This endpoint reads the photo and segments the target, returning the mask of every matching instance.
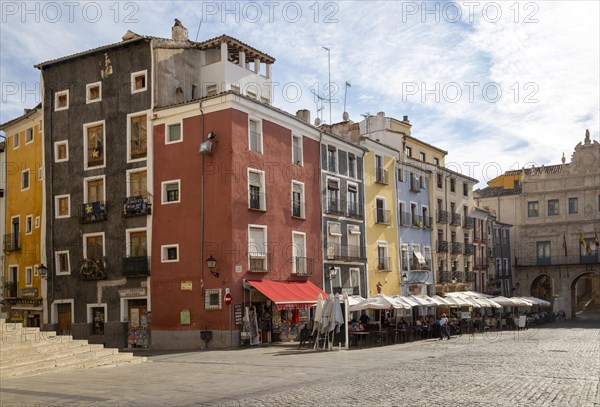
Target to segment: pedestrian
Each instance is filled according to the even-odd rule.
[[[449,327],[449,322],[447,317],[446,314],[442,314],[442,316],[440,320],[440,340],[443,340],[443,336],[446,335],[448,340],[450,340]]]
[[[370,321],[370,317],[365,313],[367,312],[363,310],[361,315],[359,319],[360,322],[364,325],[368,324]]]

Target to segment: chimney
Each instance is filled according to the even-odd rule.
[[[404,115],[403,118],[403,122],[407,123],[411,123],[410,122],[407,115]]]
[[[175,19],[175,22],[172,28],[172,39],[175,41],[188,41],[188,31],[182,24],[178,19]]]
[[[301,109],[296,112],[296,117],[301,120],[307,122],[305,123],[310,123],[310,111],[307,109]]]

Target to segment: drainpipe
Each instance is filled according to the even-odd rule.
[[[2,248],[2,254],[3,258],[0,271],[0,289],[3,290],[6,283],[6,275],[7,277],[6,268],[6,257],[3,246]],[[5,147],[4,156],[4,166],[3,170],[2,177],[8,181],[7,176],[7,162],[8,140],[6,136],[0,135],[0,137],[4,139],[4,149]],[[7,215],[7,208],[6,206],[7,198],[6,196],[8,191],[6,190],[7,185],[5,185],[4,208],[4,224],[6,227]],[[4,236],[4,229],[0,233]],[[4,247],[4,238],[2,239],[2,243]],[[2,295],[1,299],[4,300],[4,295]]]
[[[205,182],[205,174],[204,167],[205,161],[204,154],[200,153],[201,157],[201,223],[201,237],[200,242],[201,246],[200,251],[201,261],[200,259],[201,283],[201,290],[203,290],[204,283],[204,248],[205,226],[205,196],[204,192]],[[201,132],[201,145],[204,140],[205,128],[205,120],[204,113],[202,107],[204,99],[199,100],[199,109],[202,117]]]

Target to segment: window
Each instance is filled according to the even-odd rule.
[[[147,114],[141,114],[143,115],[129,116],[129,137],[130,159],[137,159],[146,157],[147,151]]]
[[[539,202],[537,201],[529,201],[528,204],[528,217],[538,217],[539,215]]]
[[[91,178],[83,180],[85,184],[84,197],[84,203],[103,202],[105,198],[104,187],[104,176],[99,178]]]
[[[537,242],[537,256],[538,260],[543,259],[549,259],[551,254],[551,245],[550,241],[540,241],[542,242]]]
[[[165,181],[161,183],[162,189],[162,204],[179,203],[180,201],[180,180],[172,180],[170,181]]]
[[[257,170],[248,168],[248,208],[256,210],[266,210],[265,180],[265,175],[264,171]]]
[[[427,161],[426,160],[426,154],[424,152],[420,152],[419,155],[419,160],[423,162]]]
[[[221,296],[221,292],[222,292],[220,288],[216,288],[212,289],[205,289],[205,310],[216,310],[222,308]]]
[[[304,184],[300,183],[301,182],[292,181],[292,216],[298,218],[305,218],[304,209]]]
[[[357,178],[356,158],[353,154],[348,154],[348,174],[350,178]]]
[[[336,156],[336,149],[337,148],[329,146],[327,152],[327,167],[328,171],[332,172],[336,172],[336,161],[337,163]]]
[[[347,254],[350,259],[357,259],[362,258],[360,239],[361,241],[361,235],[360,226],[356,225],[348,225],[347,227],[348,235],[347,233],[348,245]]]
[[[451,178],[450,181],[450,190],[451,192],[455,192],[455,186],[456,182],[454,178]]]
[[[463,185],[463,194],[464,196],[468,196],[469,193],[468,188],[468,184],[464,182]]]
[[[182,142],[181,123],[172,123],[174,124],[169,124],[166,126],[165,143],[165,144],[169,144],[178,142]]]
[[[434,158],[434,164],[437,166],[439,166],[439,158],[435,157]]]
[[[342,237],[341,227],[340,223],[334,222],[327,222],[328,229],[327,244],[327,259],[335,259],[341,255],[341,235]]]
[[[97,262],[101,260],[104,256],[104,232],[99,234],[85,234],[83,239],[84,245],[83,255],[84,259],[92,260]]]
[[[145,69],[144,71],[140,71],[132,73],[131,76],[131,90],[132,94],[144,91],[147,89],[147,79],[146,81],[147,72]]]
[[[19,134],[17,133],[12,136],[13,140],[13,149],[17,149],[19,146]]]
[[[390,259],[388,256],[388,247],[386,243],[378,243],[377,248],[377,254],[378,258],[377,269],[379,271],[389,271],[390,269]]]
[[[70,195],[62,195],[58,196],[55,196],[55,218],[66,218],[70,217]]]
[[[35,221],[35,228],[39,228],[40,226],[40,216],[36,216]]]
[[[177,244],[173,244],[171,245],[161,245],[161,261],[162,263],[173,262],[178,262],[179,260],[179,245]]]
[[[400,168],[398,169],[397,170],[397,177],[399,182],[404,182],[404,170]]]
[[[327,179],[327,203],[326,212],[330,213],[335,212],[339,210],[339,180],[333,179]]]
[[[145,169],[139,171],[137,170],[128,172],[129,180],[127,187],[127,196],[147,196],[148,193],[147,188],[147,172]]]
[[[399,200],[398,207],[398,215],[399,225],[403,226],[407,226],[410,225],[410,221],[408,217],[407,213],[405,213],[405,203],[400,201]]]
[[[68,156],[68,140],[63,140],[65,141],[61,141],[55,142],[54,146],[55,162],[63,162],[68,161],[69,157]]]
[[[69,251],[55,251],[56,271],[56,275],[66,275],[70,274],[70,266]]]
[[[44,167],[39,167],[38,170],[38,181],[41,181],[43,179],[44,173]]]
[[[500,258],[496,258],[496,273],[499,275],[503,274],[502,273],[502,259]]]
[[[267,239],[266,237],[267,231],[266,227],[256,226],[249,226],[248,231],[248,252],[249,270],[252,272],[267,272],[267,256],[266,245]]]
[[[384,160],[382,156],[376,155],[375,156],[375,164],[376,182],[386,184],[388,183],[387,176],[387,172],[384,168]]]
[[[55,111],[65,110],[69,108],[69,90],[64,90],[55,93]]]
[[[104,140],[105,136],[104,131],[104,122],[98,122],[94,123],[84,124],[84,131],[85,135],[84,142],[84,147],[86,152],[85,157],[85,168],[96,167],[105,165],[104,159],[105,155],[105,145]]]
[[[32,284],[33,272],[32,267],[27,267],[25,268],[26,276],[26,284],[27,286],[31,286]]]
[[[31,170],[27,169],[21,172],[21,190],[25,190],[29,189],[30,183],[30,171]]]
[[[306,252],[306,237],[304,233],[294,232],[292,234],[292,273],[300,275],[307,275],[309,270],[308,268]]]
[[[347,207],[348,215],[353,217],[362,216],[359,203],[358,194],[358,189],[357,185],[353,184],[348,184],[347,189],[348,187],[347,194]]]
[[[256,152],[261,153],[263,152],[261,128],[261,124],[258,120],[249,119],[249,150]]]
[[[551,199],[549,200],[548,201],[548,209],[547,213],[550,217],[551,216],[559,215],[559,200],[557,199]]]
[[[143,230],[133,231],[129,231],[128,236],[127,255],[131,257],[147,257],[147,233],[145,229]]]
[[[32,233],[33,225],[33,215],[27,215],[26,218],[25,232],[26,234],[30,234]]]
[[[442,174],[438,173],[437,175],[436,173],[436,183],[438,188],[442,188],[443,186],[443,178]]]
[[[26,130],[25,137],[25,143],[28,144],[32,142],[33,140],[33,128],[29,128]]]
[[[570,197],[568,201],[568,208],[569,214],[577,214],[578,212],[578,198],[576,197]]]
[[[389,212],[386,208],[385,203],[385,199],[381,198],[376,198],[376,223],[381,224],[389,224],[390,221],[389,216]]]
[[[408,146],[406,146],[405,149],[405,153],[407,157],[412,157],[412,148]]]
[[[509,269],[508,258],[503,258],[503,270],[505,275],[509,275]]]
[[[292,139],[292,162],[297,165],[302,165],[303,163],[303,142],[302,137],[293,134]]]
[[[101,82],[94,82],[96,83],[87,84],[86,87],[86,104],[102,101],[101,90]]]

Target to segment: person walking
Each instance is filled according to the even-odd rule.
[[[443,336],[446,335],[448,340],[451,338],[449,332],[449,322],[447,317],[446,314],[442,314],[440,321],[440,340],[443,340]]]

